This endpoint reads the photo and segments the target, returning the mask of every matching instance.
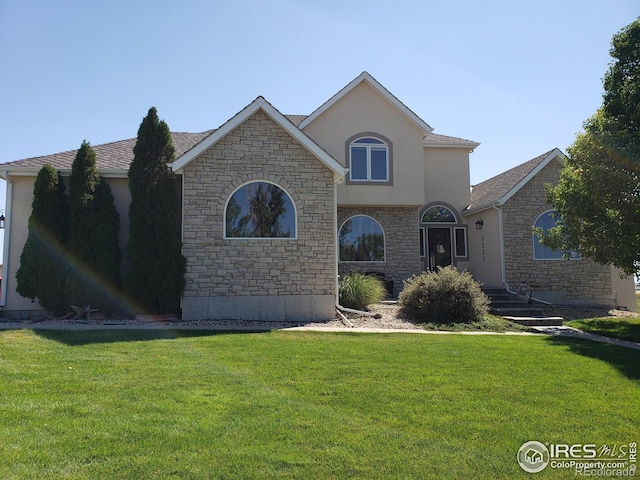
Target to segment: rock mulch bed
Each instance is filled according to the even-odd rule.
[[[325,327],[334,328],[339,327],[403,329],[415,329],[420,327],[402,315],[398,304],[377,304],[370,307],[370,312],[376,314],[378,318],[350,313],[345,313],[346,321],[337,314],[335,319],[324,322],[276,322],[254,321],[218,320],[202,320],[186,321],[173,316],[106,317],[95,313],[90,319],[59,318],[45,317],[38,319],[15,321],[8,319],[0,319],[0,325],[9,324],[35,328],[39,327],[83,325],[88,327],[94,325],[104,327],[112,326],[143,327],[164,326],[169,328],[173,326],[188,327],[227,327],[231,329],[241,327],[247,329],[254,328],[258,329],[283,328],[296,326]],[[567,320],[601,317],[615,317],[638,316],[635,312],[597,307],[545,306],[544,311],[545,316],[559,316]]]

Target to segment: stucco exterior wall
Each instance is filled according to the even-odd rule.
[[[30,315],[30,312],[42,310],[39,304],[21,296],[16,291],[16,282],[15,275],[20,265],[20,257],[28,235],[28,220],[31,214],[35,176],[12,176],[10,179],[12,186],[7,189],[7,195],[12,197],[7,199],[7,205],[11,206],[10,216],[7,217],[10,222],[5,228],[5,248],[8,252],[8,257],[3,278],[2,288],[6,290],[6,302],[2,313],[6,316],[22,317]],[[120,216],[119,244],[124,257],[124,252],[127,244],[129,231],[128,212],[131,197],[128,186],[128,178],[105,178],[111,187],[114,197],[115,206]],[[68,185],[68,176],[63,176],[64,182]]]
[[[625,308],[633,312],[637,312],[637,305],[635,285],[633,277],[624,275],[621,269],[611,266],[612,288],[613,292],[614,306],[617,306]]]
[[[469,153],[468,149],[450,148],[424,148],[424,160],[425,166],[424,189],[428,197],[424,203],[431,201],[444,201],[455,207],[460,213],[470,204],[470,188]]]
[[[183,253],[187,259],[186,287],[183,300],[183,319],[222,318],[249,320],[303,320],[333,318],[336,289],[336,247],[333,173],[263,112],[259,111],[184,168],[183,179]],[[223,229],[225,204],[236,188],[248,182],[261,180],[272,182],[284,189],[294,202],[297,213],[297,239],[225,239]]]
[[[494,209],[489,209],[462,218],[468,225],[469,261],[464,267],[468,269],[472,274],[474,278],[484,286],[490,288],[504,288],[502,281],[502,264],[500,248],[499,223],[499,218],[498,211]],[[481,230],[476,229],[476,222],[480,220],[484,223]]]
[[[560,304],[593,304],[612,305],[612,280],[610,267],[598,264],[588,259],[572,260],[557,259],[553,260],[535,260],[533,254],[533,244],[532,227],[539,215],[551,208],[546,202],[544,184],[557,184],[561,165],[554,161],[546,166],[503,205],[504,252],[506,280],[514,290],[524,281],[535,286],[534,297]]]
[[[347,166],[347,141],[355,135],[363,133],[376,133],[385,137],[391,142],[393,151],[392,166],[393,185],[378,185],[370,183],[359,185],[344,183],[338,186],[338,205],[424,205],[424,165],[422,161],[423,155],[423,132],[411,121],[394,107],[368,84],[362,82],[306,127],[304,131],[340,163]]]
[[[385,280],[393,280],[394,295],[398,294],[403,288],[403,281],[413,275],[421,272],[419,237],[418,208],[406,207],[344,207],[338,206],[338,229],[349,218],[355,215],[367,215],[375,219],[382,227],[385,237],[385,262],[339,262],[339,275],[344,275],[351,271],[372,272],[383,273]]]
[[[36,177],[16,176],[10,178],[11,185],[7,185],[7,206],[10,206],[4,232],[5,236],[4,249],[10,254],[5,261],[2,288],[6,293],[6,301],[3,312],[7,313],[12,311],[33,310],[41,310],[39,304],[21,296],[15,291],[16,285],[15,275],[19,267],[21,254],[28,235],[28,219],[31,214],[31,207],[33,199],[33,190]]]

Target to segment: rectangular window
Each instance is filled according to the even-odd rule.
[[[467,257],[466,231],[466,229],[457,227],[455,230],[455,248],[456,252],[455,253],[456,257]]]
[[[351,149],[351,166],[350,164],[351,178],[354,180],[367,180],[367,151],[366,147],[355,147],[354,145]]]
[[[420,249],[420,257],[424,257],[426,256],[425,251],[425,229],[420,227],[419,231]]]
[[[391,171],[390,160],[390,146],[375,138],[367,137],[363,137],[352,142],[349,146],[348,154],[349,156],[349,181],[358,182],[367,182],[383,184],[390,182]]]
[[[371,180],[376,181],[385,181],[388,179],[387,170],[387,152],[386,147],[381,148],[377,147],[371,147]]]

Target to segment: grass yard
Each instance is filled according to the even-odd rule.
[[[640,317],[602,317],[600,318],[578,319],[564,323],[567,325],[581,330],[587,332],[631,341],[640,342]],[[637,312],[640,312],[640,294],[636,293]]]
[[[640,440],[640,351],[575,339],[533,336],[291,333],[229,334],[158,332],[121,330],[88,332],[13,330],[0,331],[0,479],[292,478],[415,478],[460,479],[533,478],[517,466],[516,453],[524,442],[620,444]],[[575,478],[573,472],[547,469],[535,478]]]
[[[631,341],[640,342],[640,317],[608,317],[604,318],[598,318],[574,320],[564,323],[567,325],[589,333],[592,333]]]

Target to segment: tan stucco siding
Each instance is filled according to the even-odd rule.
[[[9,256],[8,261],[5,265],[5,274],[3,278],[2,287],[6,292],[6,303],[3,310],[39,310],[40,305],[22,297],[16,291],[16,273],[19,268],[20,257],[28,234],[28,220],[31,213],[31,207],[33,199],[33,190],[36,177],[16,176],[8,178],[12,185],[7,190],[7,195],[11,195],[11,198],[7,198],[7,204],[11,208],[9,220],[11,225],[5,225],[5,235],[5,249],[9,249]]]
[[[9,205],[11,205],[10,224],[4,231],[9,233],[9,237],[5,239],[5,249],[9,248],[8,265],[5,266],[6,274],[3,278],[3,289],[6,289],[6,303],[4,307],[4,312],[38,310],[42,309],[38,303],[22,297],[16,291],[16,284],[15,275],[20,265],[20,257],[28,235],[28,220],[31,214],[35,176],[10,176],[9,181],[13,184],[7,193],[11,192],[12,197],[7,199]],[[111,187],[115,200],[115,205],[120,217],[119,244],[124,256],[124,252],[128,239],[129,226],[128,221],[128,210],[130,202],[130,195],[127,178],[105,178]],[[64,182],[68,185],[68,177],[63,177]]]
[[[502,266],[499,231],[500,232],[498,211],[495,209],[488,209],[473,215],[463,217],[463,221],[468,224],[469,262],[463,266],[469,270],[477,281],[487,287],[496,288],[500,288],[504,287],[502,280]],[[476,222],[481,220],[483,222],[482,229],[476,229]]]
[[[347,166],[347,141],[354,136],[363,133],[376,133],[388,139],[392,145],[392,175],[393,185],[377,185],[373,184],[359,185],[345,183],[338,186],[338,203],[342,205],[422,205],[424,201],[424,165],[422,161],[422,151],[423,133],[418,126],[398,110],[370,86],[363,82],[348,93],[305,128],[305,132],[338,161]]]
[[[425,170],[424,187],[428,201],[444,201],[455,207],[460,212],[470,204],[470,192],[469,153],[468,149],[450,148],[424,148],[424,155]]]
[[[503,217],[505,272],[507,281],[512,288],[518,288],[519,284],[524,282],[535,285],[534,296],[555,303],[588,303],[612,305],[612,281],[610,267],[598,264],[588,259],[572,260],[544,260],[534,259],[532,227],[539,215],[551,208],[546,202],[544,184],[557,184],[561,165],[554,160],[546,166],[503,205]]]
[[[187,260],[186,287],[184,295],[187,311],[183,311],[183,316],[214,316],[233,302],[245,302],[246,310],[237,314],[246,319],[257,318],[269,319],[268,312],[258,310],[274,307],[284,302],[296,302],[295,296],[322,303],[314,312],[296,312],[296,307],[287,304],[290,310],[282,315],[332,315],[336,282],[334,187],[332,172],[263,112],[259,111],[186,166],[183,175],[184,208],[183,231],[183,252]],[[297,239],[224,239],[224,211],[227,200],[235,189],[248,182],[261,180],[274,183],[286,191],[294,202],[297,214]],[[239,312],[240,305],[235,305],[224,312]]]
[[[612,287],[613,293],[614,305],[625,308],[633,312],[637,312],[637,303],[635,286],[633,276],[628,276],[624,275],[621,269],[611,266]]]

